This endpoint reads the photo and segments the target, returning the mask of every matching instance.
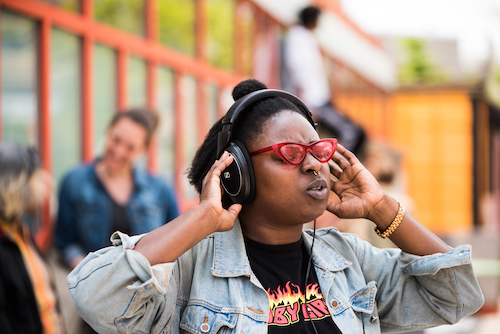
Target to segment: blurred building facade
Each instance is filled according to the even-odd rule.
[[[379,40],[363,32],[342,10],[337,0],[98,0],[0,0],[1,48],[1,79],[0,139],[30,144],[39,147],[45,168],[53,173],[57,180],[71,167],[82,161],[88,161],[100,152],[108,120],[115,111],[134,106],[147,105],[161,113],[162,123],[144,165],[173,182],[184,209],[197,202],[197,196],[187,183],[185,172],[197,147],[212,124],[225,113],[231,103],[230,91],[237,82],[249,77],[257,78],[273,88],[286,87],[286,80],[282,75],[282,44],[287,27],[292,24],[299,9],[312,3],[323,8],[318,35],[328,70],[334,104],[349,117],[363,126],[371,140],[378,141],[402,154],[403,191],[415,200],[415,215],[426,225],[440,234],[471,231],[475,224],[486,224],[480,219],[481,202],[495,187],[490,176],[495,170],[491,164],[500,154],[490,150],[494,135],[490,135],[490,105],[474,87],[463,85],[399,89],[397,79],[398,64]],[[47,240],[51,232],[46,227],[39,235],[39,241]],[[47,208],[44,221],[48,222],[50,218]]]

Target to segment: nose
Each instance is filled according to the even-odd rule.
[[[306,152],[304,159],[301,164],[301,168],[303,173],[311,173],[314,171],[318,171],[321,169],[321,165],[322,163],[313,156],[310,149],[309,148]]]
[[[111,146],[107,149],[113,153],[115,157],[124,157],[122,156],[126,155],[126,146],[121,143],[113,143],[113,145],[109,145]]]

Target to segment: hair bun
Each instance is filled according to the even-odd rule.
[[[248,94],[259,90],[267,89],[267,86],[261,82],[257,80],[253,79],[250,79],[243,81],[236,85],[233,90],[232,93],[233,98],[235,101]]]

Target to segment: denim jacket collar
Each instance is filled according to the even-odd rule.
[[[230,231],[215,233],[215,239],[214,262],[212,266],[212,274],[217,277],[228,277],[251,276],[250,264],[246,252],[245,245],[239,219],[236,219],[234,226]]]
[[[314,265],[324,271],[331,272],[335,272],[343,270],[352,265],[352,262],[347,260],[334,248],[330,245],[328,245],[321,239],[316,238],[314,243],[312,260]],[[312,237],[313,230],[303,230],[303,234],[305,245],[309,253],[313,239]],[[317,236],[327,234],[330,232],[331,228],[327,229],[319,230],[315,231]]]
[[[230,231],[215,233],[214,237],[215,239],[214,262],[212,266],[212,274],[217,277],[227,277],[250,276],[252,274],[249,261],[247,256],[241,226],[238,218]],[[334,249],[317,238],[314,244],[312,261],[314,265],[324,271],[333,272],[343,270],[353,264],[344,258]],[[308,251],[310,250],[312,239],[312,231],[303,231],[303,238]]]

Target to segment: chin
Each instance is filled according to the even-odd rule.
[[[313,221],[325,213],[326,209],[326,205],[322,207],[312,210],[312,208],[305,213],[303,215],[304,218],[302,219],[303,223],[311,222]]]
[[[125,164],[124,163],[114,162],[108,162],[106,166],[107,166],[108,170],[112,171],[116,171],[121,169],[123,168]]]

